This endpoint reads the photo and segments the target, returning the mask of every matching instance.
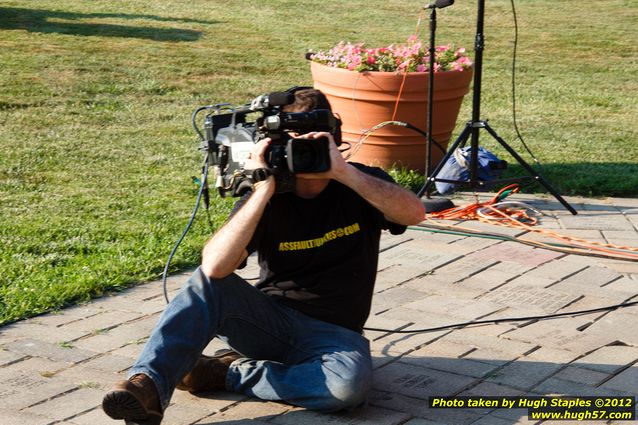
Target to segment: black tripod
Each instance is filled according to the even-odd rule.
[[[485,186],[486,182],[477,179],[479,140],[479,130],[483,128],[531,175],[527,176],[507,179],[491,180],[487,183],[491,185],[518,182],[524,179],[533,179],[541,184],[573,215],[577,214],[576,210],[567,203],[555,189],[539,174],[510,146],[492,129],[486,121],[480,119],[480,103],[482,68],[484,41],[483,35],[485,0],[478,0],[478,7],[477,28],[475,40],[475,50],[472,113],[472,118],[433,171],[431,175],[426,174],[426,182],[417,195],[421,197],[425,194],[434,182],[439,181],[449,183],[469,185],[473,189]],[[437,175],[450,157],[459,146],[464,147],[471,134],[470,181],[465,181],[438,179]]]

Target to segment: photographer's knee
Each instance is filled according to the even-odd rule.
[[[372,369],[366,364],[362,364],[345,370],[327,377],[327,387],[330,393],[324,400],[323,406],[320,410],[327,412],[332,412],[353,409],[363,404],[372,385]]]

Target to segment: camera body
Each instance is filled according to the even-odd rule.
[[[295,173],[313,173],[324,172],[330,169],[329,138],[308,139],[292,137],[291,133],[303,133],[311,131],[325,131],[331,133],[338,145],[340,141],[340,121],[328,109],[318,109],[308,112],[283,112],[282,107],[294,103],[294,92],[289,91],[285,92],[276,92],[257,97],[249,104],[233,108],[228,103],[199,108],[193,115],[193,126],[202,137],[204,144],[203,148],[208,151],[208,163],[214,170],[215,184],[221,196],[241,196],[252,187],[255,178],[249,170],[245,170],[244,166],[256,142],[269,137],[272,141],[265,155],[267,166],[266,175],[274,175],[277,193],[291,192],[295,188]],[[204,135],[200,132],[196,125],[196,114],[202,110],[208,110],[204,122]]]

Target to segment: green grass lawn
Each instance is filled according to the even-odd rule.
[[[243,103],[260,94],[312,82],[304,54],[309,49],[325,49],[342,40],[378,45],[404,41],[414,31],[422,2],[398,0],[301,1],[279,0],[243,1],[178,0],[123,1],[5,0],[0,7],[0,324],[60,307],[159,276],[167,256],[188,220],[198,188],[191,177],[198,175],[202,159],[189,114],[200,105],[223,102]],[[517,6],[520,35],[518,50],[517,99],[519,125],[528,145],[544,165],[543,174],[562,194],[601,196],[638,196],[637,107],[638,41],[635,29],[638,5],[634,0],[592,0],[573,2],[518,0]],[[486,9],[482,116],[529,161],[512,127],[510,86],[513,25],[510,0],[489,0]],[[459,1],[438,13],[437,44],[452,43],[472,49],[475,29],[476,1]],[[198,265],[200,248],[212,230],[202,213],[174,260],[172,271]],[[233,201],[215,199],[211,213],[214,227],[222,223]],[[462,109],[458,130],[470,116],[469,96]],[[421,37],[428,40],[427,14],[420,27]],[[485,146],[508,159],[486,136]],[[522,171],[513,165],[510,174]]]

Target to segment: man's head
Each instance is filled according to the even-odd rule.
[[[282,111],[288,113],[299,113],[310,112],[314,110],[327,110],[332,111],[331,106],[326,96],[319,90],[312,88],[304,88],[294,92],[295,99],[293,103],[282,107]],[[337,146],[341,146],[341,122],[336,115],[335,118],[337,123],[336,128],[331,132]]]
[[[325,95],[320,91],[312,88],[298,90],[294,93],[295,101],[291,104],[285,106],[281,109],[285,112],[309,112],[316,109],[323,109],[332,110],[329,102]]]

